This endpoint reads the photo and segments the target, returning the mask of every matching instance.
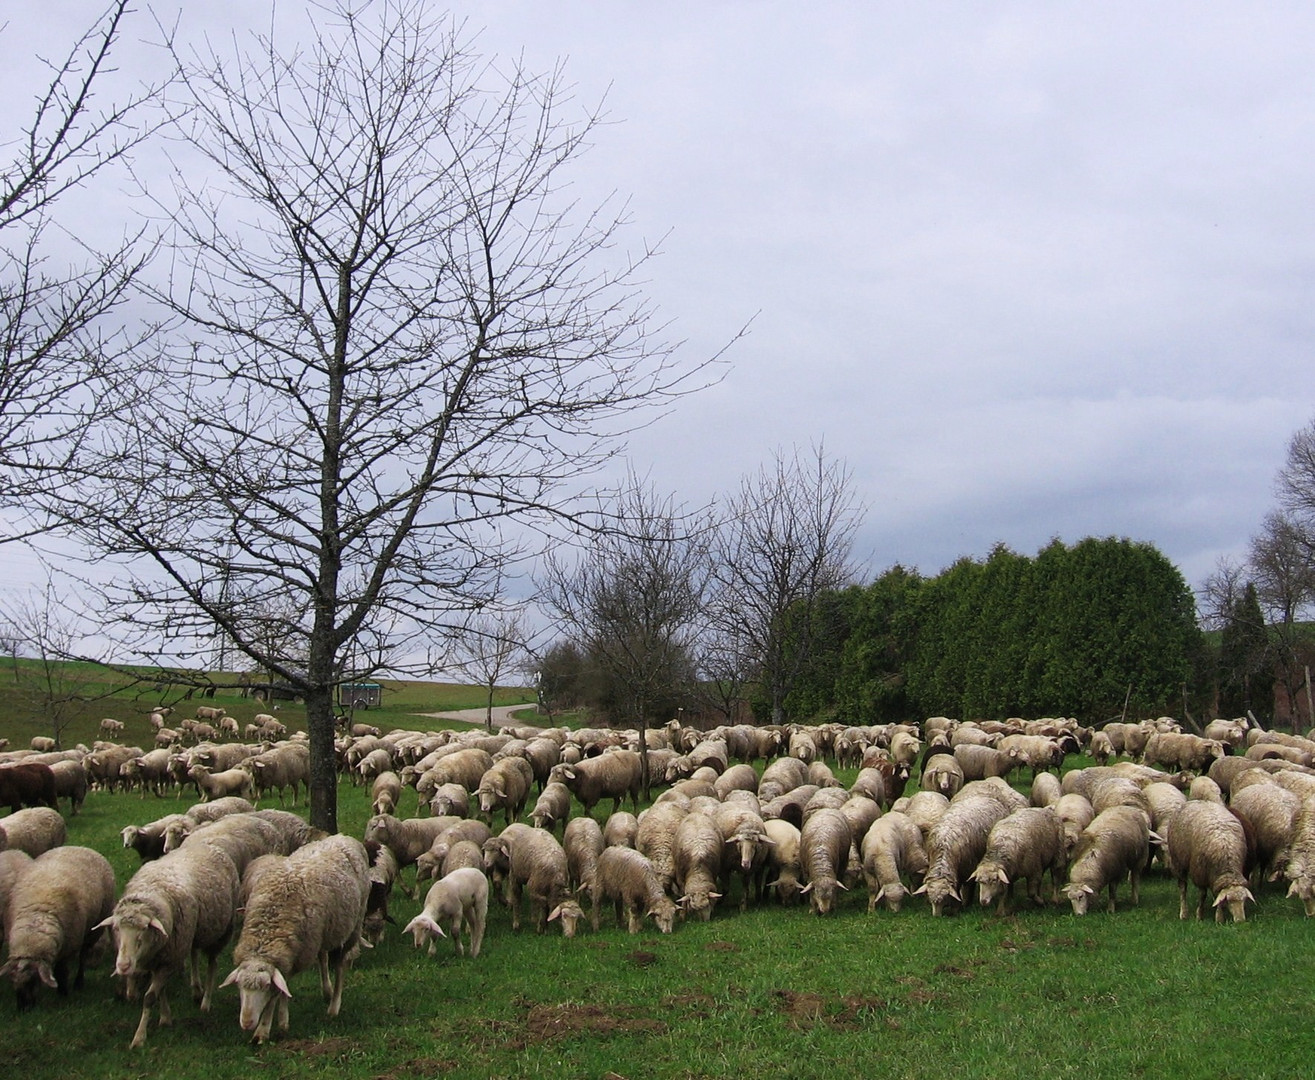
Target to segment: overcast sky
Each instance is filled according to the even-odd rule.
[[[848,464],[867,513],[857,550],[873,574],[898,561],[932,575],[961,555],[984,556],[997,540],[1030,555],[1052,538],[1119,535],[1155,543],[1196,586],[1223,554],[1239,555],[1273,501],[1272,482],[1291,434],[1315,416],[1310,363],[1315,317],[1315,9],[1310,3],[917,4],[860,2],[602,3],[493,0],[449,5],[484,50],[544,71],[560,60],[581,104],[603,102],[611,120],[575,174],[586,202],[614,191],[631,198],[633,248],[665,237],[649,290],[690,357],[714,354],[752,317],[751,333],[731,349],[728,375],[632,441],[635,462],[658,485],[696,503],[732,489],[778,448],[819,442]],[[13,125],[33,89],[32,53],[54,54],[101,9],[100,0],[6,0],[1,81]],[[184,8],[181,34],[239,32],[268,23],[269,3],[229,2]],[[153,52],[131,41],[122,49],[123,77],[150,69]],[[97,191],[98,213],[112,220],[116,193]],[[154,27],[142,12],[128,37],[152,37]],[[279,3],[291,23],[301,4]]]

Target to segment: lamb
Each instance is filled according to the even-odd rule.
[[[281,1030],[287,1030],[290,991],[287,980],[318,961],[329,1016],[336,1016],[340,1010],[346,964],[360,940],[369,891],[368,860],[364,844],[350,837],[337,834],[299,848],[281,865],[262,875],[246,907],[242,931],[234,952],[234,969],[221,985],[237,984],[241,998],[240,1024],[260,1044],[268,1039],[277,1013]]]
[[[1222,804],[1199,800],[1190,800],[1174,817],[1167,840],[1168,867],[1178,881],[1180,897],[1180,919],[1188,919],[1187,886],[1189,878],[1199,891],[1196,916],[1199,921],[1203,916],[1208,895],[1213,893],[1216,922],[1224,921],[1225,909],[1235,922],[1245,921],[1245,906],[1248,901],[1254,902],[1244,871],[1247,854],[1247,842],[1242,822]]]
[[[715,890],[721,873],[724,840],[722,833],[713,819],[701,813],[690,813],[681,820],[674,837],[673,852],[674,884],[680,895],[676,901],[686,912],[691,913],[702,921],[709,921],[716,902],[723,894]]]
[[[986,851],[971,876],[979,885],[979,901],[985,908],[998,898],[996,915],[1005,915],[1015,882],[1026,878],[1028,895],[1038,905],[1042,904],[1041,887],[1044,874],[1050,871],[1053,899],[1058,897],[1058,877],[1066,864],[1063,828],[1057,813],[1048,807],[1030,807],[1017,810],[995,823],[988,834]]]
[[[115,898],[115,878],[109,862],[99,853],[79,845],[53,848],[37,858],[13,883],[5,916],[5,934],[8,945],[8,959],[0,970],[0,978],[10,976],[16,989],[18,1009],[23,1012],[35,1005],[38,987],[43,984],[66,996],[69,990],[69,961],[77,957],[77,970],[71,987],[81,989],[87,956],[101,934],[98,924],[111,913]]]
[[[385,773],[393,771],[393,762],[391,754],[386,748],[378,747],[364,756],[355,767],[352,778],[353,783],[373,782],[376,778]]]
[[[568,887],[575,893],[584,893],[591,889],[597,866],[598,857],[606,846],[603,832],[596,820],[589,816],[573,818],[567,824],[564,831],[563,845],[567,857]]]
[[[556,781],[549,781],[543,788],[531,813],[531,820],[534,827],[555,830],[558,824],[565,824],[569,818],[571,802],[571,791],[563,784]]]
[[[199,764],[191,767],[188,772],[189,777],[194,781],[201,794],[202,801],[228,796],[255,797],[255,785],[251,773],[242,768],[236,768],[213,774],[208,767]]]
[[[7,848],[23,851],[34,859],[46,852],[64,844],[66,839],[66,825],[58,811],[45,807],[34,807],[14,812],[0,821],[0,850]]]
[[[372,786],[372,811],[373,815],[388,814],[394,814],[400,802],[402,785],[400,778],[396,772],[387,770],[375,777]]]
[[[142,866],[128,883],[112,914],[99,925],[112,929],[117,951],[115,974],[133,980],[149,975],[141,1016],[130,1046],[135,1048],[145,1043],[152,1006],[158,1001],[162,1027],[172,1021],[166,992],[169,978],[191,958],[191,987],[202,1012],[209,1012],[218,956],[232,935],[238,902],[239,878],[231,858],[219,848],[204,844],[187,846]],[[209,964],[206,979],[200,979],[198,953],[205,953]]]
[[[511,756],[497,760],[481,779],[475,792],[477,796],[481,812],[488,815],[490,820],[498,810],[502,810],[507,826],[519,818],[523,810],[533,783],[533,772],[528,762],[523,757]]]
[[[599,910],[601,901],[609,899],[615,902],[618,924],[625,909],[628,931],[633,934],[640,931],[645,915],[652,917],[660,932],[672,933],[677,908],[674,902],[664,893],[651,863],[645,856],[630,848],[608,847],[598,856],[597,871],[590,889],[592,908],[592,925],[596,931],[599,926]]]
[[[560,764],[554,768],[552,778],[562,781],[583,804],[586,813],[592,814],[593,807],[604,798],[612,798],[614,812],[619,810],[625,797],[629,796],[637,812],[641,781],[641,760],[638,752],[627,750],[616,750],[572,764]]]
[[[1070,901],[1075,915],[1086,915],[1091,898],[1105,888],[1109,890],[1109,913],[1115,912],[1117,887],[1126,878],[1130,879],[1132,903],[1138,904],[1140,876],[1148,861],[1150,840],[1149,818],[1145,811],[1134,806],[1118,805],[1105,810],[1096,816],[1084,831],[1070,862],[1069,881],[1062,891]]]
[[[846,890],[843,880],[852,844],[852,832],[848,821],[838,809],[820,809],[806,821],[801,831],[800,850],[800,864],[807,882],[800,891],[800,895],[808,895],[812,911],[818,915],[827,915],[834,909],[837,889]]]
[[[479,956],[487,918],[489,888],[486,876],[479,869],[465,868],[453,870],[431,886],[426,896],[423,910],[406,925],[403,932],[412,934],[415,948],[421,948],[428,939],[428,956],[436,955],[436,937],[451,936],[457,955],[465,955],[460,932],[465,927],[469,939],[470,957]]]
[[[993,793],[975,794],[967,786],[950,803],[944,814],[929,830],[927,843],[928,867],[923,883],[913,894],[927,895],[934,916],[941,915],[947,898],[961,904],[960,883],[969,877],[986,852],[990,828],[1012,810]]]
[[[927,858],[920,829],[905,813],[891,812],[875,821],[862,841],[862,872],[869,892],[868,911],[872,912],[883,899],[891,912],[898,912],[909,891],[905,884],[906,877],[923,877],[927,868]]]

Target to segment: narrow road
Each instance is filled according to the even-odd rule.
[[[492,720],[495,731],[499,726],[511,724],[542,726],[533,714],[533,703],[508,706],[495,706],[492,711]],[[484,725],[488,714],[487,708],[481,707],[457,711],[419,714],[429,718],[453,720],[478,725]],[[527,715],[517,718],[514,714],[524,711]]]

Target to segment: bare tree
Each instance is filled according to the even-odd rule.
[[[698,624],[703,614],[708,570],[706,521],[680,513],[670,498],[660,498],[650,489],[633,482],[619,497],[607,528],[593,535],[576,562],[568,563],[550,552],[541,581],[541,598],[573,634],[591,664],[599,670],[619,707],[620,719],[638,727],[641,747],[647,747],[646,733],[656,708],[687,690],[693,678],[693,650]],[[647,753],[643,754],[642,783],[646,798],[649,786]]]
[[[150,254],[139,230],[109,252],[92,252],[73,230],[59,225],[54,215],[60,198],[87,184],[113,163],[121,162],[156,129],[145,107],[159,97],[162,86],[145,87],[102,109],[97,98],[111,72],[111,56],[128,14],[128,0],[116,0],[72,47],[62,62],[50,63],[51,80],[37,96],[28,123],[17,136],[0,140],[13,153],[0,164],[0,403],[0,499],[12,505],[41,484],[61,482],[64,472],[75,465],[88,425],[115,399],[105,391],[132,383],[124,374],[130,355],[150,331],[111,326],[108,318],[125,303]],[[81,251],[80,265],[70,264],[58,251]]]
[[[319,828],[337,828],[332,689],[380,669],[419,669],[430,626],[492,602],[505,564],[565,512],[586,476],[615,454],[638,409],[665,405],[706,381],[706,363],[679,364],[658,337],[636,275],[641,265],[612,253],[623,219],[604,208],[582,213],[562,192],[569,169],[594,133],[599,119],[588,113],[569,123],[560,72],[542,76],[481,62],[451,20],[432,20],[418,0],[358,5],[318,12],[310,47],[291,52],[264,36],[228,57],[210,51],[179,62],[187,112],[175,196],[160,201],[172,233],[173,277],[153,292],[177,321],[154,374],[151,415],[107,430],[79,485],[55,505],[70,531],[95,551],[123,557],[127,567],[97,602],[129,620],[122,631],[145,655],[220,627],[236,648],[305,696],[311,748],[311,819]],[[286,626],[303,664],[273,654],[219,590],[223,580],[239,586],[246,611],[260,613],[293,596],[303,618]]]
[[[782,723],[785,717],[785,699],[808,658],[812,610],[821,592],[850,584],[853,572],[850,563],[853,540],[863,512],[851,488],[849,469],[841,462],[827,458],[823,446],[814,446],[810,454],[777,452],[770,463],[742,481],[739,491],[729,499],[725,522],[716,532],[713,561],[715,581],[710,616],[723,634],[745,646],[754,661],[756,677],[770,704],[772,723]]]
[[[493,732],[492,714],[496,690],[512,672],[523,670],[526,653],[526,636],[523,611],[513,608],[474,614],[456,636],[454,654],[447,658],[447,664],[476,682],[486,693],[486,730]]]

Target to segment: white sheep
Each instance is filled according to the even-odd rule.
[[[255,783],[251,773],[242,768],[234,768],[214,773],[206,766],[200,764],[191,766],[187,775],[194,781],[203,801],[208,801],[226,796],[255,797]]]
[[[239,879],[235,865],[225,852],[208,844],[187,845],[155,861],[145,863],[128,883],[112,914],[100,924],[113,930],[117,951],[115,974],[132,982],[149,976],[143,999],[142,1013],[130,1046],[136,1048],[145,1042],[152,1008],[158,1001],[161,1027],[172,1022],[167,995],[168,979],[190,959],[192,991],[203,1013],[209,1011],[215,980],[217,957],[232,935],[238,903]],[[198,953],[204,953],[209,963],[205,979],[200,978]]]
[[[597,865],[597,859],[606,846],[603,831],[594,818],[587,815],[570,819],[564,830],[563,845],[567,858],[568,884],[575,893],[587,892],[591,888]]]
[[[811,815],[801,828],[800,863],[806,882],[799,894],[808,896],[812,911],[819,915],[829,914],[835,907],[837,889],[846,890],[843,880],[852,845],[852,830],[846,817],[837,809],[824,808]]]
[[[0,850],[0,931],[3,931],[6,910],[10,893],[17,878],[33,864],[33,858],[21,850]]]
[[[605,900],[614,900],[618,924],[625,910],[628,931],[633,934],[640,931],[645,915],[652,917],[660,932],[672,933],[677,907],[663,891],[651,862],[636,850],[622,847],[607,847],[598,857],[597,871],[591,889],[593,929],[598,930],[600,905]]]
[[[480,869],[465,868],[454,870],[435,882],[427,892],[423,910],[406,925],[403,932],[412,934],[415,948],[421,948],[428,940],[428,956],[436,955],[436,937],[451,936],[457,955],[465,955],[460,933],[464,926],[468,936],[470,955],[473,959],[479,955],[486,924],[489,894],[488,880]]]
[[[29,807],[11,813],[0,821],[0,850],[7,849],[20,850],[35,858],[52,849],[64,845],[66,838],[66,825],[62,816],[58,811],[45,807]]]
[[[722,833],[713,819],[701,813],[690,813],[682,819],[676,831],[673,848],[674,885],[678,893],[677,903],[687,912],[704,921],[709,921],[716,902],[723,894],[716,890],[721,871],[724,842]]]
[[[922,878],[927,868],[927,857],[920,828],[905,813],[893,811],[874,822],[864,838],[861,846],[862,872],[869,892],[868,911],[873,912],[880,901],[884,900],[890,912],[898,912],[909,891],[905,883],[906,878]]]
[[[1086,915],[1091,898],[1105,888],[1109,890],[1108,911],[1115,912],[1117,887],[1124,879],[1130,879],[1132,904],[1138,904],[1140,876],[1147,864],[1151,837],[1148,814],[1137,806],[1115,805],[1098,814],[1084,830],[1070,862],[1069,881],[1062,891],[1070,901],[1075,915]]]
[[[77,958],[77,969],[71,987],[81,988],[87,956],[102,932],[97,925],[111,913],[115,898],[115,879],[110,863],[95,850],[77,846],[55,847],[40,856],[13,882],[5,915],[5,931],[9,958],[0,970],[0,978],[8,976],[15,986],[19,1011],[33,1007],[40,984],[67,994],[70,987],[68,968],[70,960]]]
[[[1255,858],[1257,883],[1265,877],[1277,874],[1286,862],[1296,834],[1296,824],[1302,805],[1301,797],[1268,780],[1262,783],[1248,784],[1239,791],[1235,784],[1230,806],[1234,811],[1250,825],[1256,846]]]
[[[565,824],[569,820],[571,801],[571,792],[563,783],[551,781],[545,784],[531,813],[531,820],[534,826],[552,831],[560,824]]]
[[[499,868],[506,863],[506,901],[511,910],[512,930],[520,929],[520,906],[522,888],[528,894],[530,907],[538,932],[542,933],[555,914],[561,919],[564,936],[574,937],[579,915],[578,905],[571,907],[566,853],[554,835],[544,830],[513,823],[485,844],[486,868],[493,860]]]
[[[1041,889],[1043,876],[1048,870],[1051,876],[1052,898],[1058,898],[1058,878],[1066,864],[1063,828],[1057,813],[1049,807],[1029,807],[1017,810],[995,823],[988,834],[986,851],[971,876],[979,885],[979,901],[985,908],[998,899],[997,915],[1005,915],[1016,881],[1026,878],[1028,895],[1037,904],[1042,904]]]
[[[933,915],[941,916],[946,900],[963,904],[959,885],[971,875],[985,853],[991,827],[1010,811],[998,798],[988,794],[971,794],[967,786],[949,804],[944,814],[929,830],[927,845],[928,867],[923,883],[913,895],[927,895]]]
[[[401,799],[401,780],[397,773],[391,770],[386,770],[375,777],[372,784],[372,811],[373,815],[388,814],[395,814]]]
[[[340,1011],[346,964],[360,941],[369,892],[368,859],[364,845],[356,839],[338,834],[309,844],[295,851],[282,865],[263,874],[246,906],[242,931],[234,951],[235,968],[221,985],[237,984],[241,996],[240,1024],[258,1043],[268,1040],[277,1013],[280,1030],[287,1030],[290,992],[287,980],[318,961],[329,1017]]]
[[[1245,921],[1245,904],[1255,900],[1247,885],[1244,869],[1247,852],[1247,842],[1242,823],[1222,804],[1201,800],[1191,800],[1174,816],[1167,839],[1168,868],[1178,881],[1180,896],[1180,919],[1188,918],[1187,885],[1189,879],[1200,891],[1195,915],[1199,921],[1203,916],[1208,895],[1213,893],[1216,921],[1223,922],[1226,910],[1235,922]]]

